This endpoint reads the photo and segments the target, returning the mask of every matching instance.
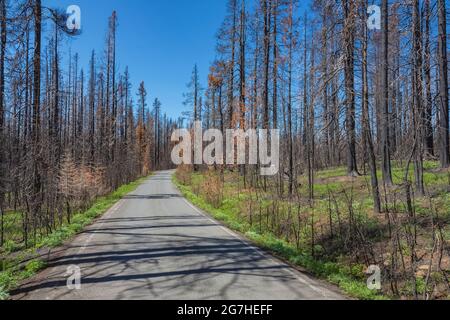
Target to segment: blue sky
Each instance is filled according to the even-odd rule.
[[[118,13],[117,52],[118,69],[122,72],[128,64],[133,86],[133,92],[136,92],[140,81],[145,81],[148,93],[148,104],[151,105],[156,96],[163,103],[163,110],[172,118],[178,117],[184,109],[183,104],[183,93],[187,91],[186,86],[189,80],[194,64],[197,63],[204,83],[206,83],[208,69],[215,56],[215,36],[226,14],[226,0],[73,0],[43,0],[43,6],[65,8],[71,5],[77,5],[81,8],[82,16],[82,34],[70,40],[65,40],[62,44],[65,53],[70,47],[73,53],[79,52],[81,65],[87,71],[91,50],[95,48],[96,54],[102,54],[104,50],[108,18],[114,9]]]

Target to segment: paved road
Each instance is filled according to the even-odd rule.
[[[230,299],[235,300],[292,299],[345,299],[335,288],[300,273],[269,255],[262,252],[232,232],[208,217],[191,205],[181,196],[171,181],[171,171],[163,171],[156,174],[110,210],[99,220],[71,242],[60,256],[51,260],[48,268],[25,284],[13,295],[14,299],[43,300],[47,299],[78,300],[112,299],[177,300]],[[66,268],[73,265],[80,266],[82,277],[80,290],[67,290]]]

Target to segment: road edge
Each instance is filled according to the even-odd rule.
[[[301,276],[305,277],[310,281],[315,281],[328,290],[341,296],[346,299],[337,299],[342,301],[349,300],[358,300],[351,297],[347,294],[338,286],[316,276],[312,273],[298,265],[292,263],[270,249],[262,247],[257,243],[248,238],[242,233],[229,227],[223,222],[215,218],[209,213],[190,202],[185,196],[180,188],[180,184],[176,178],[174,171],[171,180],[174,187],[185,202],[194,210],[212,222],[218,225],[226,232],[237,239],[245,245],[255,251],[260,255],[275,262],[286,265],[292,268],[295,271],[287,270],[301,282],[308,285],[313,290],[323,295],[325,299],[326,296],[319,288],[311,287],[311,284],[306,282]]]

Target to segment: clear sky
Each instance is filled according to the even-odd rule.
[[[205,86],[209,64],[215,58],[215,36],[226,14],[226,0],[43,0],[43,6],[65,9],[70,5],[77,5],[81,8],[82,18],[82,34],[72,39],[62,43],[65,52],[70,47],[73,53],[78,52],[80,56],[80,61],[85,71],[88,71],[88,64],[92,48],[99,54],[103,54],[105,46],[108,18],[114,9],[118,12],[117,61],[119,71],[123,72],[128,64],[133,86],[133,92],[136,92],[140,81],[145,81],[148,94],[148,103],[150,107],[155,97],[159,98],[163,105],[163,110],[171,117],[176,118],[184,111],[183,100],[183,93],[187,91],[186,85],[189,81],[194,64],[197,63]]]

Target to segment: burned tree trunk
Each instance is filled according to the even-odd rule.
[[[381,101],[382,99],[381,116],[381,125],[380,129],[381,133],[382,165],[382,174],[385,185],[392,185],[392,173],[390,156],[390,145],[389,140],[390,136],[389,123],[389,50],[389,18],[388,1],[386,0],[382,0],[382,30],[383,34],[382,39],[382,55],[383,53],[382,62],[382,94]]]
[[[355,28],[355,1],[351,0],[343,0],[344,18],[345,19],[344,26],[344,51],[345,49],[344,57],[345,87],[346,123],[347,147],[347,171],[350,176],[355,176],[359,175],[357,166],[356,149],[356,116],[355,99],[354,76],[354,60],[355,40],[354,36]]]
[[[447,28],[446,13],[447,15],[446,6],[446,0],[438,0],[439,34],[439,49],[438,53],[439,67],[439,116],[440,122],[439,129],[440,147],[439,145],[440,160],[442,168],[448,168],[450,165],[450,150],[449,127],[449,107],[448,84],[448,70],[447,47]]]

